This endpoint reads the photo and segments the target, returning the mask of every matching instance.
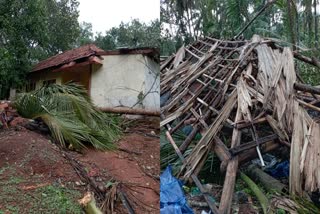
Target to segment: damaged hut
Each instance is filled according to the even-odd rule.
[[[286,147],[290,151],[290,164],[289,191],[291,195],[301,195],[318,190],[320,186],[320,132],[319,115],[320,89],[306,85],[295,70],[294,57],[315,66],[320,65],[317,60],[300,55],[289,48],[280,46],[278,41],[271,39],[265,39],[255,35],[251,40],[227,41],[206,37],[197,41],[186,47],[181,47],[177,53],[163,61],[160,68],[161,78],[161,115],[162,119],[161,126],[167,129],[166,134],[169,141],[174,147],[183,164],[179,175],[186,180],[193,180],[202,192],[204,191],[197,177],[210,153],[214,153],[221,161],[221,171],[225,172],[225,178],[219,207],[209,199],[207,194],[203,194],[211,210],[215,213],[230,213],[237,172],[240,166],[258,156],[263,167],[264,163],[263,154],[274,150],[280,147]],[[178,129],[191,124],[192,130],[181,145],[177,145],[172,136]],[[183,154],[199,132],[203,137],[195,144],[190,154]]]

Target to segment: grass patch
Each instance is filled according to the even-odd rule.
[[[62,186],[51,185],[33,190],[20,190],[21,183],[29,182],[24,179],[16,175],[17,173],[14,168],[10,167],[4,167],[0,168],[0,172],[3,172],[0,175],[0,193],[0,214],[5,213],[15,214],[26,213],[34,214],[43,213],[63,214],[72,213],[72,214],[83,213],[82,209],[77,201],[81,197],[81,193],[79,191],[61,187]],[[35,176],[32,180],[32,182],[41,183],[40,177]]]
[[[81,208],[77,201],[81,196],[80,192],[57,186],[50,185],[50,186],[43,187],[36,190],[35,195],[38,195],[37,196],[39,200],[35,203],[31,209],[31,213],[39,213],[39,211],[47,213],[71,213],[75,214],[79,213],[83,213]]]
[[[4,167],[0,168],[0,175],[2,175],[8,168],[9,170],[9,166]]]

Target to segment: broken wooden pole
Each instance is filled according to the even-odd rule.
[[[311,58],[304,56],[296,52],[293,52],[294,57],[297,59],[307,63],[316,67],[320,68],[320,61],[317,59],[313,57]]]
[[[223,187],[221,198],[220,202],[219,211],[222,214],[229,214],[231,210],[232,199],[235,185],[236,178],[238,167],[238,158],[237,156],[232,158],[229,162],[227,166],[226,174]],[[239,145],[241,140],[241,131],[235,128],[234,128],[232,136],[231,144],[231,148],[233,148]],[[238,106],[235,122],[237,122],[241,120],[242,116],[240,107]]]
[[[243,153],[239,155],[239,163],[244,163],[249,161],[257,157],[258,157],[258,155],[255,148],[253,148],[251,149],[246,151],[246,153]],[[266,153],[274,150],[278,148],[280,145],[279,143],[272,141],[265,143],[264,145],[260,146],[260,149],[262,153]]]
[[[308,92],[314,94],[319,94],[320,96],[320,88],[318,87],[316,87],[304,84],[299,83],[295,82],[297,83],[294,83],[294,89],[301,91]]]
[[[263,144],[276,139],[278,138],[278,135],[276,134],[271,134],[273,135],[266,136],[250,142],[242,144],[238,146],[231,149],[229,149],[229,151],[233,156],[243,152],[243,151],[248,150],[257,146],[263,145]]]
[[[102,108],[98,108],[102,111],[105,112],[121,114],[125,114],[140,115],[156,116],[160,116],[160,112],[158,111],[149,110],[143,109],[134,109],[127,107],[104,107]]]
[[[232,125],[235,127],[239,129],[243,129],[251,126],[255,124],[259,124],[265,122],[266,122],[266,118],[264,117],[262,118],[256,119],[252,121],[240,121],[239,123]]]
[[[200,128],[199,124],[198,124],[194,126],[191,132],[185,140],[181,145],[179,148],[179,150],[181,151],[182,155],[186,150],[192,141],[195,137],[197,133],[198,133]]]
[[[232,156],[229,151],[225,144],[217,137],[215,137],[214,141],[215,141],[212,149],[213,151],[222,163],[224,161],[230,160]]]
[[[243,164],[257,157],[258,156],[257,152],[255,148],[253,148],[248,150],[244,153],[240,153],[242,154],[237,155],[239,159],[239,165]],[[272,151],[280,147],[280,144],[276,142],[272,141],[270,141],[260,146],[260,149],[262,153],[264,153]],[[231,159],[227,159],[227,160],[222,161],[220,167],[221,172],[227,171],[226,170],[226,168],[228,164]]]

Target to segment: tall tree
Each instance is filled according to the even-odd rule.
[[[315,0],[313,1],[314,13],[314,25],[315,41],[315,45],[318,49],[319,42],[318,37],[318,20],[317,7],[318,3],[317,0]]]
[[[160,24],[159,20],[154,20],[149,23],[143,23],[137,19],[133,19],[133,20],[127,23],[121,23],[118,27],[114,27],[105,32],[105,36],[100,33],[99,32],[95,39],[95,43],[101,48],[106,49],[104,50],[109,50],[121,47],[160,47]]]
[[[78,2],[75,0],[23,0],[0,0],[0,98],[7,97],[8,93],[10,87],[19,87],[25,79],[25,75],[30,69],[32,64],[51,55],[72,48],[79,34],[79,25],[77,20],[78,16]]]

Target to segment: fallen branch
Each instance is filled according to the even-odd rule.
[[[126,196],[124,192],[119,191],[118,194],[124,206],[128,211],[129,214],[135,214],[135,213]]]
[[[296,82],[294,85],[294,89],[301,91],[308,92],[314,94],[320,94],[320,88],[319,88],[312,86],[304,84],[298,83]]]
[[[313,57],[311,58],[304,56],[296,52],[293,52],[295,58],[302,61],[312,65],[316,67],[320,68],[320,61],[317,59]]]

